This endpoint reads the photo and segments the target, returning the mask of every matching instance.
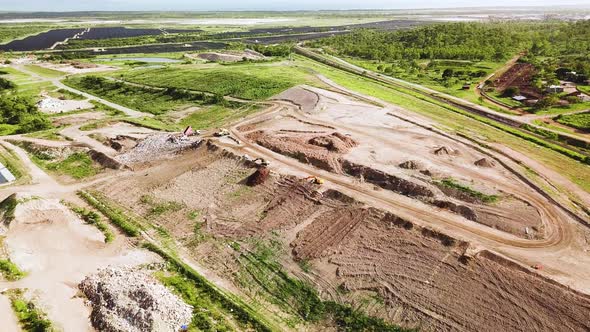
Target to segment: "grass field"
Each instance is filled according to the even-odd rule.
[[[46,68],[35,65],[24,65],[25,69],[45,78],[58,78],[63,76],[66,74],[63,72]]]
[[[568,115],[562,115],[557,117],[556,120],[558,122],[565,125],[590,132],[590,112],[581,113]]]
[[[51,27],[42,25],[38,26],[29,24],[19,24],[21,25],[5,26],[4,24],[0,30],[0,43],[6,43],[15,39],[22,39],[28,36],[37,34],[51,29]]]
[[[170,66],[165,68],[126,71],[122,74],[123,80],[141,84],[154,85],[160,87],[172,87],[196,91],[200,91],[250,100],[259,100],[268,98],[298,84],[309,83],[312,78],[298,67],[273,64],[256,64],[224,65],[201,67],[197,65]]]
[[[566,156],[546,148],[542,148],[537,145],[471,118],[452,111],[435,103],[417,97],[408,92],[398,90],[359,76],[355,75],[297,56],[296,63],[302,66],[308,67],[347,88],[365,94],[373,96],[425,116],[434,120],[449,130],[465,134],[491,143],[496,142],[503,144],[510,148],[527,155],[543,163],[548,167],[564,175],[585,190],[590,192],[590,176],[589,167]]]
[[[180,122],[181,126],[185,127],[189,125],[196,129],[206,129],[219,127],[225,124],[254,113],[261,109],[257,106],[253,105],[249,105],[238,109],[232,109],[220,106],[214,106],[199,110],[184,118]]]
[[[143,89],[122,84],[108,83],[103,86],[93,85],[87,85],[83,83],[81,76],[64,79],[64,84],[121,105],[143,112],[158,115],[174,110],[195,105],[196,101],[189,100],[182,98],[177,98],[167,95],[163,92]]]

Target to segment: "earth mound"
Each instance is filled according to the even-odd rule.
[[[131,268],[107,268],[101,270],[97,273],[86,277],[79,285],[80,290],[86,295],[92,306],[91,321],[93,326],[99,331],[116,332],[135,332],[150,331],[173,332],[179,331],[182,325],[187,325],[191,322],[193,309],[147,273]]]
[[[478,160],[474,163],[476,166],[481,167],[490,168],[495,166],[495,162],[492,160],[485,158],[481,158],[483,159]]]
[[[340,133],[336,132],[332,134],[324,136],[318,136],[313,138],[308,141],[309,144],[321,147],[323,147],[332,152],[345,153],[351,148],[355,147],[357,144],[353,139]]]
[[[248,177],[247,181],[247,185],[250,186],[254,186],[262,184],[265,182],[270,174],[270,169],[269,171],[268,167],[262,167],[258,168],[253,174]]]
[[[437,155],[450,155],[454,153],[454,152],[451,148],[444,146],[442,146],[434,150],[434,154]]]
[[[423,164],[421,162],[413,160],[409,160],[397,165],[401,168],[405,169],[418,170],[424,168]]]

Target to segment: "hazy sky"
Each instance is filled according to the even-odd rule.
[[[570,5],[577,4],[590,5],[590,0],[495,0],[490,2],[486,1],[481,2],[470,0],[215,0],[103,0],[0,0],[0,11],[68,11],[91,10],[136,10],[140,11],[157,10],[282,10],[292,10],[303,9],[307,10],[328,9],[399,9],[422,8],[439,8],[475,6],[517,6]]]

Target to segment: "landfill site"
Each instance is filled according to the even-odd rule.
[[[180,293],[183,278],[173,279],[177,274],[191,269],[209,281],[201,283],[240,304],[236,298],[264,313],[287,318],[271,322],[283,330],[338,331],[329,320],[311,324],[289,321],[289,308],[263,294],[269,287],[247,261],[262,243],[272,243],[274,258],[284,273],[309,283],[322,300],[347,304],[385,322],[420,331],[590,331],[590,231],[583,217],[566,203],[567,198],[548,194],[545,188],[527,179],[514,159],[460,136],[447,134],[430,121],[394,105],[345,90],[331,81],[329,90],[300,85],[264,102],[263,110],[222,128],[206,131],[190,127],[178,133],[161,132],[118,120],[83,132],[84,121],[98,118],[64,118],[63,141],[21,136],[2,137],[1,145],[19,157],[29,173],[29,180],[9,186],[14,177],[4,176],[6,184],[0,187],[2,216],[0,257],[8,260],[27,273],[22,279],[0,281],[0,331],[21,331],[8,300],[17,295],[33,301],[59,329],[70,331],[183,331],[203,311],[216,322],[225,320],[228,330],[259,330],[236,319],[215,304],[209,309],[195,308],[204,292]],[[81,182],[50,174],[31,161],[30,154],[64,160],[77,152],[90,155],[97,173]],[[95,214],[114,221],[101,229],[89,224]],[[51,113],[66,102],[47,101],[43,104]]]

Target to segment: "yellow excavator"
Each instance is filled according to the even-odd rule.
[[[323,185],[325,181],[324,180],[324,179],[314,176],[310,176],[306,178],[305,179],[305,180],[310,182],[311,183],[321,185]]]

